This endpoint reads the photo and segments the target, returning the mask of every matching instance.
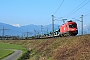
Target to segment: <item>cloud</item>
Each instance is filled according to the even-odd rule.
[[[13,26],[18,27],[20,27],[20,24],[13,24]]]

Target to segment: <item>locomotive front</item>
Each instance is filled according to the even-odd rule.
[[[65,36],[69,35],[70,36],[74,36],[78,34],[77,23],[72,21],[69,21],[67,22],[61,26],[60,27],[60,34],[61,36]]]
[[[69,29],[68,30],[69,34],[73,36],[77,35],[78,34],[77,23],[75,22],[70,21],[66,23],[68,24],[68,27]]]

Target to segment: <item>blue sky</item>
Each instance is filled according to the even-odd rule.
[[[19,25],[20,23],[21,27],[23,25],[35,24],[36,25],[47,25],[52,23],[52,19],[51,15],[54,14],[54,16],[59,18],[63,17],[64,20],[64,18],[70,20],[73,18],[78,19],[80,20],[80,16],[82,15],[86,16],[82,18],[84,18],[84,25],[89,25],[90,23],[90,0],[64,0],[64,1],[60,8],[59,7],[63,0],[0,0],[0,22],[1,22],[13,25],[13,24],[17,24]],[[63,21],[55,21],[55,24],[60,24],[61,26],[62,22]],[[79,24],[81,22],[75,21]],[[56,13],[57,8],[58,10]]]

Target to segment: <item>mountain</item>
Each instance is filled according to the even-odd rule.
[[[0,23],[0,36],[2,36],[4,30],[4,36],[9,35],[10,36],[14,36],[12,35],[17,36],[17,35],[22,36],[22,35],[26,36],[28,32],[29,36],[32,35],[34,35],[35,31],[37,35],[38,34],[41,34],[41,30],[43,34],[44,33],[47,33],[48,30],[48,32],[52,31],[52,24],[51,24],[44,26],[31,24],[29,25],[18,27],[13,26],[8,24],[2,23]],[[57,29],[59,25],[55,24],[54,27],[56,29]]]

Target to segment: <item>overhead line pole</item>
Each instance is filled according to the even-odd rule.
[[[63,23],[65,23],[65,20],[68,20],[66,19],[62,19]]]
[[[42,34],[42,24],[41,26],[41,36]]]
[[[36,38],[36,30],[34,28],[34,35]]]
[[[54,19],[54,15],[52,15],[52,35],[54,38],[54,21],[57,19]],[[68,19],[64,19],[63,19],[61,20],[57,20],[59,21],[63,21],[64,24],[66,22],[64,21]]]
[[[45,27],[41,25],[41,35],[43,35],[42,30],[43,32],[43,27]]]
[[[52,35],[54,38],[54,15],[52,15]]]
[[[81,35],[83,35],[83,15],[81,15],[80,19],[81,17],[81,20],[75,19],[76,20],[81,22]],[[74,18],[73,17],[73,19],[74,19]]]
[[[28,32],[25,32],[27,36],[28,39],[30,32],[26,31]]]
[[[83,35],[83,15],[81,15],[81,31],[82,29],[81,35]]]

